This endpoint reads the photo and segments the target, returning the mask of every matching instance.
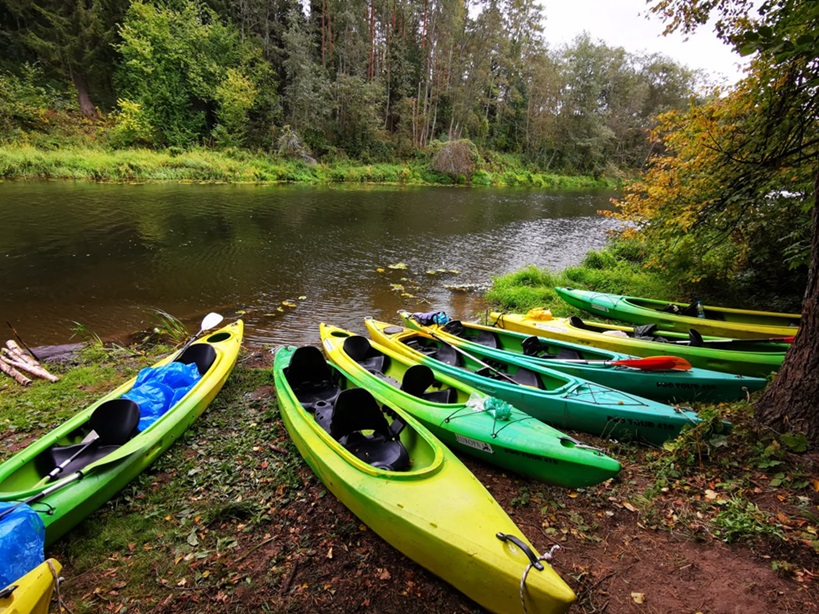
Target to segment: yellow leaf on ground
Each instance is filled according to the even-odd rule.
[[[631,597],[634,602],[638,604],[643,604],[645,600],[645,594],[643,593],[635,592],[631,592]]]

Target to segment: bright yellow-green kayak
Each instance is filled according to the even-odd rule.
[[[659,328],[672,331],[686,333],[692,328],[704,335],[733,338],[755,338],[790,337],[796,334],[801,320],[801,314],[758,311],[705,305],[698,305],[701,310],[698,316],[697,303],[689,304],[567,288],[557,286],[556,291],[563,300],[574,306],[599,316],[637,324],[657,324]]]
[[[0,591],[0,614],[47,614],[54,589],[58,584],[61,567],[60,563],[54,559],[49,559],[38,566]]]
[[[368,526],[391,545],[490,611],[506,614],[524,611],[520,588],[521,578],[537,555],[520,530],[469,470],[420,423],[385,400],[360,388],[349,387],[345,376],[326,362],[316,347],[284,347],[276,353],[273,367],[281,417],[298,450],[325,486]],[[528,613],[565,613],[576,596],[547,563],[537,562],[527,573],[523,596]]]

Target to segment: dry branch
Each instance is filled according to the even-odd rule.
[[[14,355],[15,359],[20,360],[29,364],[33,366],[39,366],[38,361],[22,350],[16,342],[12,340],[6,340],[6,347],[10,353]]]
[[[0,349],[0,361],[22,371],[24,371],[39,378],[47,380],[51,382],[56,382],[59,378],[53,375],[39,365],[33,365],[29,362],[25,362],[18,359],[17,355],[5,348]]]

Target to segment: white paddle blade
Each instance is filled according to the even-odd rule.
[[[209,330],[215,327],[222,322],[224,316],[214,312],[210,312],[212,313],[207,314],[203,320],[201,326],[201,331]]]

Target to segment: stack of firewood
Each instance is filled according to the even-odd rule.
[[[12,340],[8,340],[5,347],[0,348],[0,371],[11,377],[21,385],[26,386],[30,384],[32,380],[23,373],[52,382],[56,382],[59,378],[50,373],[30,354],[22,350],[18,344]]]

